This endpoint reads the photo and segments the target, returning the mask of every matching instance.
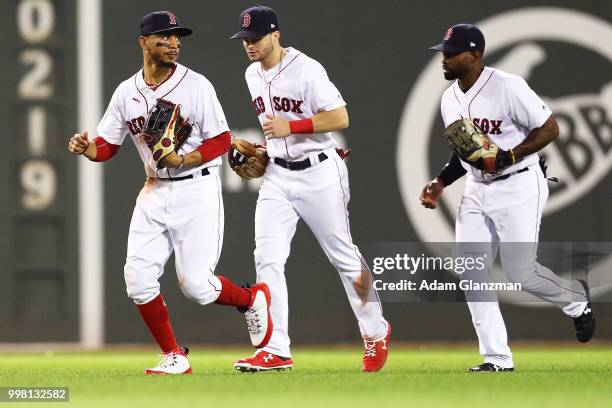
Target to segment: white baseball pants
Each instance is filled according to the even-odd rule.
[[[386,335],[387,327],[378,298],[370,292],[364,302],[355,287],[365,276],[371,283],[371,276],[364,260],[351,238],[347,206],[350,196],[347,166],[332,148],[324,152],[329,158],[320,163],[316,154],[311,154],[310,159],[315,165],[304,170],[291,171],[271,162],[266,170],[256,206],[255,225],[256,248],[254,254],[258,281],[264,282],[269,286],[272,298],[271,311],[274,327],[270,342],[263,350],[281,356],[290,357],[290,340],[288,332],[288,298],[284,266],[290,252],[290,246],[299,218],[303,219],[312,231],[329,260],[339,273],[353,311],[357,319],[362,336],[370,340],[378,340]],[[313,301],[317,301],[316,285],[313,285]],[[315,274],[319,271],[308,271],[316,282]]]
[[[467,180],[459,207],[456,223],[456,239],[458,244],[459,256],[466,256],[474,250],[474,245],[460,243],[490,243],[485,250],[490,263],[494,260],[499,249],[503,271],[509,281],[521,283],[522,289],[561,308],[566,315],[574,317],[580,315],[586,305],[586,294],[578,281],[569,281],[556,275],[547,268],[537,263],[537,244],[542,213],[548,197],[548,189],[547,182],[538,164],[529,167],[529,171],[514,175],[507,179],[488,183]],[[466,298],[479,341],[479,350],[485,361],[504,367],[513,367],[512,354],[508,345],[507,332],[499,307],[496,296],[493,292],[482,298],[482,292],[472,293],[466,290]],[[481,281],[489,281],[488,271],[482,271],[477,278]]]
[[[129,229],[127,256],[124,272],[128,296],[137,304],[147,303],[160,293],[159,279],[164,272],[165,265],[173,250],[175,255],[175,265],[180,288],[186,297],[202,305],[214,302],[220,294],[221,283],[213,273],[220,255],[223,240],[224,212],[220,183],[217,168],[208,168],[211,174],[181,181],[165,181],[149,178],[142,189],[137,199]]]

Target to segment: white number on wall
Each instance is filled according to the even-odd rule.
[[[22,197],[22,204],[24,208],[31,210],[41,210],[46,208],[54,201],[56,193],[56,176],[54,168],[46,161],[35,159],[30,159],[22,166],[20,175],[21,183],[24,193]]]

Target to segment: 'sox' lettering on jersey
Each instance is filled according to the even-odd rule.
[[[137,117],[139,118],[134,118],[126,122],[127,125],[129,130],[132,135],[137,135],[141,133],[145,123],[145,118],[142,116]]]
[[[300,107],[304,101],[282,97],[284,98],[277,97],[279,96],[274,96],[273,99],[274,105],[274,109],[278,111],[298,113],[303,113]]]
[[[484,118],[473,118],[473,123],[480,127],[482,131],[486,134],[491,134],[498,135],[502,134],[501,127],[503,120],[496,120]]]
[[[258,97],[253,100],[253,104],[255,111],[258,116],[266,111],[264,101],[262,97]]]

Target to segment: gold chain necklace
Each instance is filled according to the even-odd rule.
[[[147,86],[150,88],[155,88],[157,87],[165,81],[170,75],[173,71],[173,68],[170,68],[163,78],[159,81],[155,83],[151,84],[147,83]]]

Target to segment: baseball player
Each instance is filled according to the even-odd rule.
[[[500,149],[492,160],[496,167],[494,172],[481,171],[452,154],[450,160],[437,176],[423,188],[420,198],[422,205],[428,208],[435,208],[444,188],[467,173],[467,178],[462,198],[458,208],[456,222],[456,237],[460,254],[473,248],[470,243],[486,243],[486,252],[493,261],[499,248],[504,274],[513,282],[519,282],[524,290],[556,305],[567,315],[573,318],[577,339],[582,342],[588,342],[594,333],[595,323],[589,297],[589,290],[585,281],[567,281],[536,262],[537,244],[542,212],[548,197],[548,188],[544,165],[540,166],[538,152],[558,136],[559,130],[549,108],[522,78],[484,65],[481,60],[485,49],[485,40],[481,31],[473,25],[459,24],[447,29],[442,43],[430,48],[443,53],[442,66],[445,79],[454,81],[442,95],[441,112],[446,127],[460,118],[467,118],[479,127]],[[473,372],[512,371],[514,366],[504,323],[495,294],[483,297],[478,293],[465,292],[484,363],[467,370]],[[480,275],[481,280],[490,279]]]
[[[142,17],[139,41],[143,54],[143,68],[118,86],[97,129],[98,136],[91,141],[86,131],[71,138],[68,147],[71,152],[97,162],[105,161],[113,157],[129,133],[144,165],[147,179],[137,199],[129,230],[127,254],[124,272],[128,295],[135,303],[145,323],[163,352],[163,358],[157,366],[146,370],[146,374],[184,374],[193,371],[186,356],[189,350],[178,346],[169,318],[168,309],[160,292],[159,278],[164,272],[165,265],[173,250],[179,284],[185,296],[202,305],[213,303],[235,306],[244,311],[254,346],[262,347],[270,336],[269,317],[270,295],[264,282],[246,289],[237,286],[227,278],[213,274],[221,252],[224,222],[224,213],[218,169],[221,163],[221,156],[228,150],[231,138],[224,114],[213,87],[205,77],[177,63],[181,45],[181,38],[192,33],[191,29],[181,26],[175,14],[168,11],[157,11]],[[166,156],[158,167],[147,144],[142,139],[147,116],[159,99],[180,104],[182,119],[192,125],[192,133],[181,149]]]
[[[282,370],[292,367],[288,326],[288,312],[287,291],[284,268],[298,220],[303,219],[314,234],[325,253],[340,275],[365,343],[365,353],[362,364],[363,371],[378,371],[385,365],[391,328],[383,316],[380,303],[372,291],[370,271],[350,235],[347,205],[350,197],[347,168],[337,151],[331,132],[348,127],[348,116],[345,102],[320,63],[294,48],[281,46],[278,17],[272,8],[258,5],[245,10],[240,15],[240,30],[231,39],[241,39],[247,55],[252,64],[247,68],[245,76],[255,110],[267,140],[266,146],[270,161],[265,172],[256,207],[255,224],[256,247],[254,255],[258,281],[267,283],[274,301],[270,308],[274,327],[269,344],[251,357],[237,361],[235,367],[242,371]]]

